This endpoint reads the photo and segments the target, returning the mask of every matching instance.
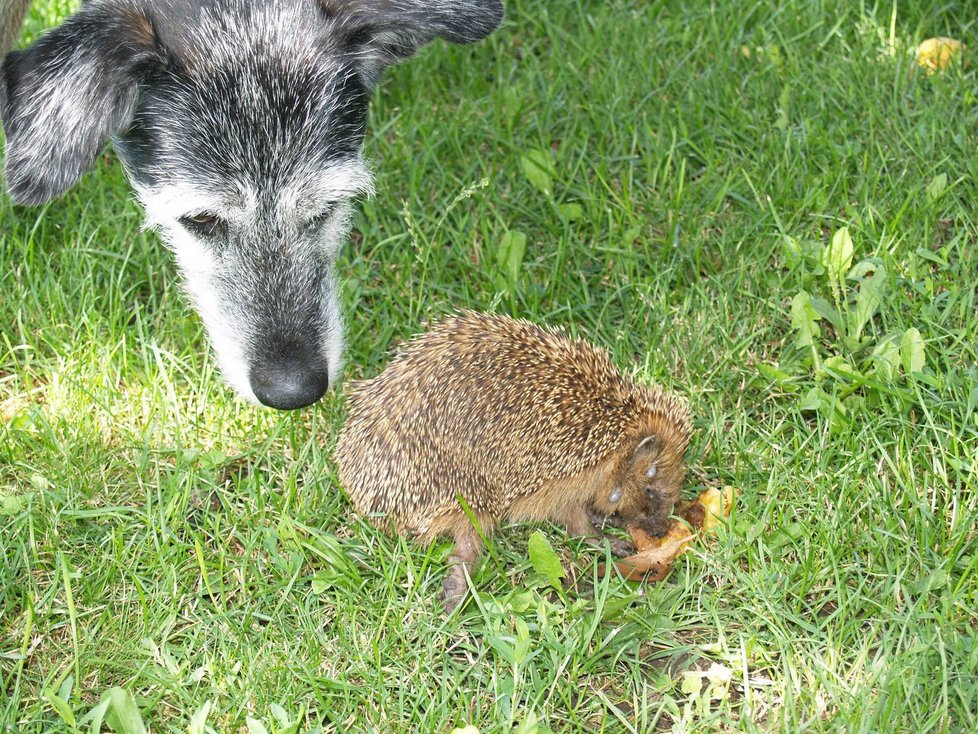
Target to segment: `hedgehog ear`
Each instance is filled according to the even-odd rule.
[[[426,0],[318,0],[327,17],[338,19],[347,32],[347,42],[355,51],[361,74],[369,85],[374,84],[385,67],[409,57],[424,45],[437,38],[456,44],[468,44],[485,38],[500,25],[504,14],[502,0],[441,0],[437,3]]]
[[[641,440],[636,447],[633,456],[636,459],[642,458],[653,454],[657,449],[660,441],[656,435],[649,435]]]

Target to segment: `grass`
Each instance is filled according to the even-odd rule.
[[[530,567],[527,525],[503,530],[475,576],[480,598],[446,620],[435,605],[447,546],[427,550],[380,534],[356,517],[336,482],[330,453],[345,412],[341,394],[295,416],[244,406],[220,383],[198,320],[181,295],[173,262],[153,234],[145,234],[118,163],[108,154],[69,195],[39,210],[0,204],[0,732],[71,731],[106,695],[119,713],[133,703],[153,732],[444,732],[471,722],[482,732],[857,732],[961,732],[978,730],[978,364],[978,108],[975,63],[930,76],[917,70],[909,51],[926,36],[951,35],[978,49],[971,3],[730,2],[509,0],[504,28],[474,47],[434,46],[386,76],[373,106],[366,149],[378,172],[378,194],[363,205],[343,261],[351,378],[378,372],[389,348],[430,319],[458,307],[493,309],[559,325],[608,347],[623,368],[689,396],[696,418],[689,489],[730,484],[743,489],[729,528],[682,560],[664,583],[643,588],[595,577],[579,545],[544,527],[576,584],[556,592]],[[24,40],[64,17],[66,2],[38,0]]]

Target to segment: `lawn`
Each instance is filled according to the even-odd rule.
[[[474,577],[478,598],[447,619],[437,604],[448,544],[426,549],[385,536],[357,517],[337,483],[331,453],[345,414],[342,389],[311,409],[288,415],[243,404],[222,384],[197,317],[182,295],[173,260],[154,233],[140,230],[141,213],[111,152],[65,197],[36,210],[0,198],[0,732],[90,731],[90,711],[105,698],[116,712],[136,711],[152,732],[445,732],[470,724],[483,734],[502,732],[978,732],[978,57],[978,24],[969,2],[507,0],[507,20],[496,34],[475,47],[435,45],[386,75],[373,104],[366,149],[377,173],[377,194],[363,202],[341,264],[348,329],[348,378],[374,375],[400,341],[454,308],[493,310],[564,327],[607,348],[624,371],[688,396],[695,418],[688,491],[731,485],[742,490],[729,524],[681,559],[665,582],[645,587],[595,576],[595,555],[551,526],[542,528],[568,573],[566,588],[555,589],[529,563],[530,525],[501,530]],[[913,47],[932,35],[960,38],[970,62],[928,75],[915,64]],[[37,0],[21,41],[25,43],[70,11],[65,0]]]

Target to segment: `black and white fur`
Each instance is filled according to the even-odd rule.
[[[342,322],[337,303],[336,258],[348,233],[352,198],[372,190],[372,176],[362,153],[369,96],[382,70],[437,37],[455,43],[471,43],[491,33],[502,20],[501,0],[90,0],[82,9],[26,50],[9,53],[2,65],[0,109],[6,139],[5,172],[10,193],[17,203],[41,204],[63,193],[83,175],[111,137],[145,211],[147,225],[158,229],[176,257],[188,291],[202,318],[225,378],[244,397],[282,410],[316,402],[340,373],[343,349]]]

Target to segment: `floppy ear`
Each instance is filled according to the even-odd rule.
[[[110,136],[129,125],[137,94],[137,75],[142,65],[158,57],[151,23],[134,5],[119,3],[91,3],[25,51],[9,53],[0,71],[0,111],[6,140],[5,171],[11,197],[20,204],[41,204],[63,193],[90,167]]]
[[[437,38],[458,44],[471,43],[485,38],[501,24],[504,14],[502,0],[377,0],[319,0],[327,15],[338,18],[349,33],[349,44],[356,46],[366,80],[372,85],[386,66],[410,56],[425,44]]]

